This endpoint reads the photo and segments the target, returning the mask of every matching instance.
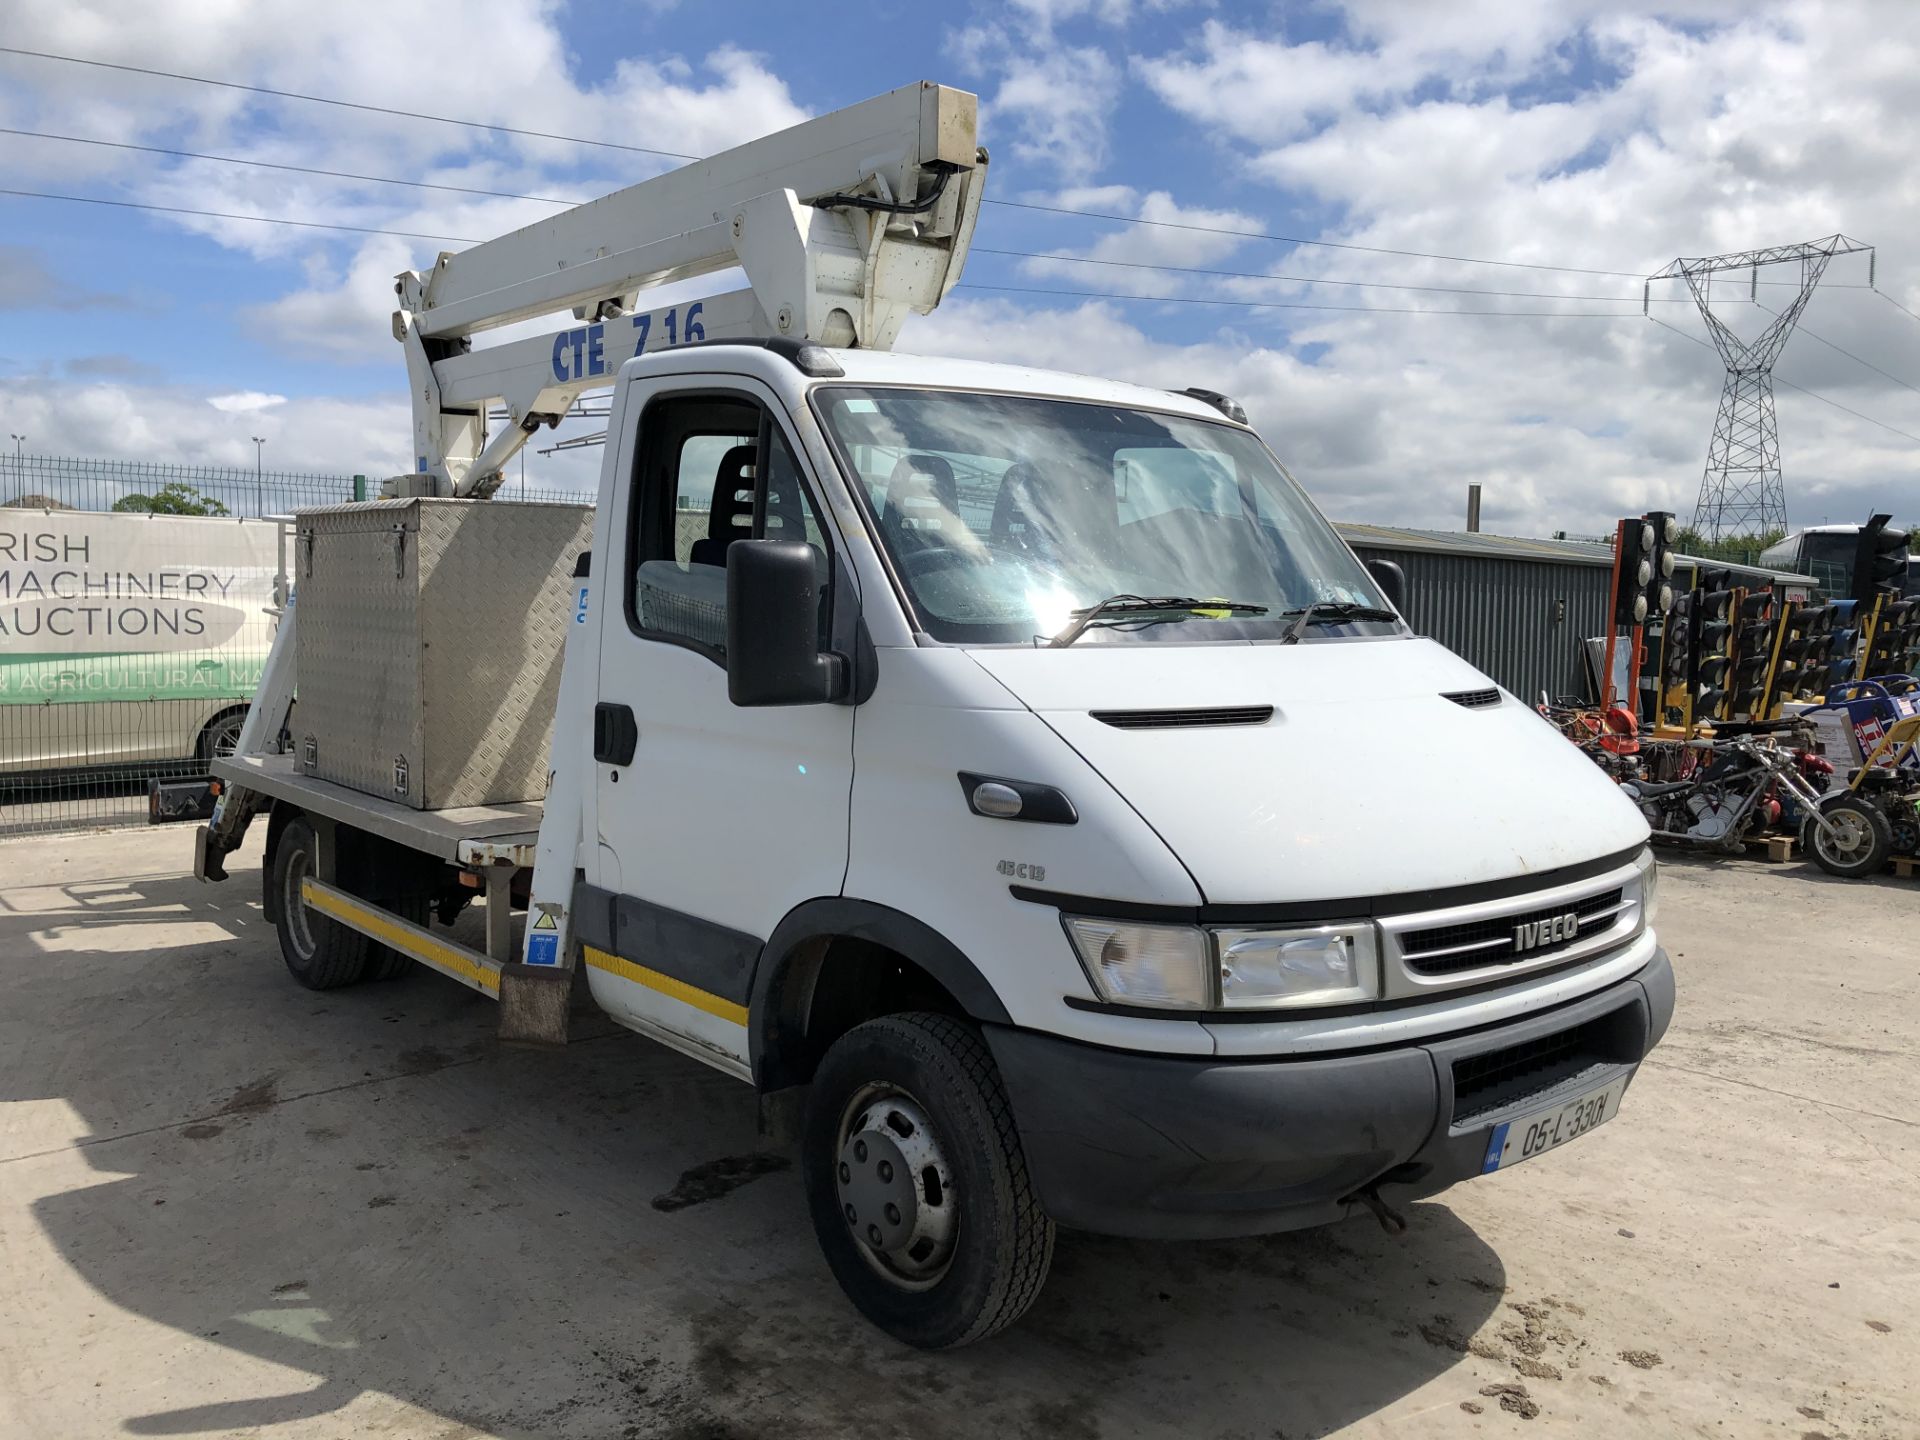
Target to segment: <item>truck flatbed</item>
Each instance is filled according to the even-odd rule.
[[[422,811],[297,772],[292,755],[238,755],[213,762],[214,775],[231,785],[293,803],[301,809],[344,821],[359,829],[449,862],[472,865],[506,864],[532,866],[544,807],[539,801]]]

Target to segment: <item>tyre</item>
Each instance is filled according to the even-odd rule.
[[[1872,803],[1851,794],[1836,796],[1822,804],[1822,812],[1836,831],[1831,836],[1809,816],[1802,831],[1803,844],[1820,868],[1831,874],[1851,879],[1876,873],[1886,866],[1892,850],[1892,829],[1884,812]]]
[[[1920,808],[1912,796],[1896,795],[1888,797],[1887,810],[1890,827],[1892,853],[1897,856],[1913,857],[1920,854]]]
[[[1002,1080],[982,1038],[973,1026],[943,1015],[907,1012],[862,1023],[834,1042],[811,1085],[802,1141],[802,1173],[815,1231],[837,1282],[868,1321],[905,1343],[928,1351],[958,1347],[989,1337],[1017,1320],[1038,1296],[1050,1265],[1056,1230],[1034,1191]]]
[[[246,707],[216,717],[204,727],[197,741],[195,753],[196,759],[202,763],[232,755],[237,748],[241,731],[247,715]]]
[[[411,957],[376,942],[369,942],[364,978],[373,981],[388,981],[400,978],[411,972],[415,962]],[[433,908],[431,898],[423,894],[412,894],[381,902],[399,918],[423,927],[429,924]]]
[[[316,873],[317,838],[311,824],[304,818],[294,818],[281,832],[268,878],[277,906],[276,926],[283,958],[290,973],[303,987],[327,991],[363,978],[371,945],[368,938],[307,907],[302,898],[302,881]]]

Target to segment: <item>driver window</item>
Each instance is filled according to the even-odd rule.
[[[777,424],[770,425],[772,460],[763,477],[759,457],[764,411],[751,402],[715,397],[673,397],[650,404],[642,416],[643,432],[636,472],[634,563],[629,573],[629,619],[635,629],[652,637],[687,643],[724,662],[727,617],[726,562],[729,546],[743,537],[800,540],[813,546],[820,580],[819,630],[823,644],[828,633],[831,569],[826,540],[791,447]]]

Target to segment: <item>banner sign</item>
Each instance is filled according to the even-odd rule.
[[[278,527],[269,521],[222,518],[0,508],[0,706],[118,700],[248,698],[256,688],[272,638],[274,620],[267,613],[278,563]]]

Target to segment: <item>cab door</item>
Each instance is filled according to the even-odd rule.
[[[613,913],[605,949],[588,941],[585,955],[595,996],[612,1013],[738,1072],[747,1065],[747,990],[760,949],[785,913],[804,900],[841,893],[847,863],[854,709],[843,703],[743,709],[728,701],[726,551],[740,538],[801,539],[814,546],[823,583],[818,626],[827,635],[832,606],[855,599],[835,592],[832,537],[775,395],[744,377],[715,377],[710,386],[679,376],[635,383],[622,413],[638,416],[631,469],[609,530],[619,557],[603,591],[594,755],[598,885]]]

